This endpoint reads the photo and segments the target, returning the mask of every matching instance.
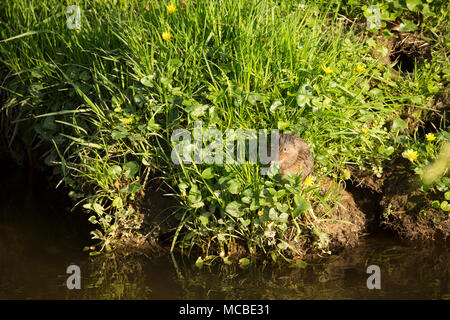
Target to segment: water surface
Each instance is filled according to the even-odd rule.
[[[365,237],[357,248],[349,249],[331,257],[326,257],[310,263],[304,268],[291,268],[287,266],[251,265],[246,269],[217,263],[200,269],[194,266],[195,256],[190,259],[167,255],[156,258],[142,256],[89,257],[82,249],[89,244],[89,231],[91,226],[86,220],[87,216],[81,212],[70,212],[71,205],[64,193],[43,184],[44,176],[39,183],[29,183],[27,175],[19,171],[11,171],[0,177],[0,299],[450,299],[449,288],[449,266],[450,256],[445,243],[413,243],[401,241],[392,235],[380,234]],[[73,263],[81,267],[81,290],[68,290],[66,284],[66,268]],[[379,265],[381,272],[381,290],[369,290],[365,283],[369,276],[366,272],[368,265]]]

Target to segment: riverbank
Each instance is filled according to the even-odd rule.
[[[376,22],[378,11],[359,4],[344,5],[337,1],[299,4],[295,1],[198,1],[144,3],[132,0],[113,2],[89,1],[70,9],[53,0],[23,3],[9,0],[0,4],[1,27],[1,147],[15,163],[32,173],[41,170],[48,173],[48,182],[58,189],[64,187],[76,208],[81,208],[94,228],[90,236],[97,241],[90,249],[92,255],[123,248],[157,252],[159,248],[169,246],[171,251],[187,253],[193,249],[202,251],[200,262],[219,257],[225,263],[245,263],[250,257],[294,262],[310,255],[329,254],[358,244],[361,234],[385,226],[407,238],[427,239],[448,238],[450,199],[447,155],[442,152],[450,136],[448,128],[448,3],[437,1],[394,6],[388,1],[378,7],[381,21]],[[301,136],[311,148],[315,162],[313,174],[304,185],[295,176],[284,181],[279,174],[262,175],[263,164],[251,161],[252,151],[246,148],[243,163],[222,163],[209,161],[217,152],[211,142],[223,148],[225,140],[214,140],[217,133],[223,135],[229,130],[276,130]],[[174,138],[177,131],[202,136],[203,157],[193,163],[177,163],[172,156],[179,146]],[[199,147],[196,143],[184,141],[186,154]],[[427,169],[434,163],[440,164],[432,176]],[[157,190],[171,197],[157,197],[151,200]],[[161,205],[174,208],[156,214]],[[237,149],[238,136],[229,135]]]

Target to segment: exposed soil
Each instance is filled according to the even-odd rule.
[[[124,239],[127,241],[121,241],[121,247],[117,249],[124,253],[130,254],[137,253],[148,253],[153,256],[157,256],[167,253],[169,249],[165,238],[170,228],[175,228],[177,224],[172,215],[173,209],[179,203],[172,197],[166,196],[164,191],[156,184],[152,184],[138,198],[133,207],[136,211],[132,218],[129,229],[123,228],[120,234],[116,234],[118,238]],[[137,232],[133,226],[140,225],[140,228]]]
[[[395,68],[400,71],[405,72],[413,72],[415,65],[416,61],[418,62],[431,58],[431,43],[426,41],[422,39],[418,36],[414,34],[408,33],[400,33],[393,39],[393,46],[390,52],[390,60],[395,63],[394,69]]]
[[[436,130],[440,125],[446,127],[450,124],[450,120],[448,114],[450,107],[450,88],[444,88],[442,92],[436,95],[431,103],[432,110],[427,112],[426,118],[427,122],[425,128],[428,132]],[[444,124],[443,119],[444,113],[447,109],[447,116]]]
[[[372,191],[376,193],[381,193],[383,189],[384,178],[382,176],[381,178],[377,177],[371,172],[362,170],[358,168],[354,167],[350,167],[350,169],[352,180],[349,181],[351,186],[352,186],[354,191],[358,191],[354,188],[363,188],[367,190]]]
[[[355,174],[352,176],[355,182],[347,188],[353,195],[359,208],[367,215],[371,213],[376,213],[373,217],[366,216],[366,220],[373,223],[370,229],[370,222],[367,227],[372,231],[379,229],[385,229],[393,231],[403,238],[408,239],[433,240],[437,238],[447,239],[450,235],[450,216],[441,210],[436,210],[431,206],[433,194],[422,192],[420,189],[420,183],[415,175],[406,169],[409,164],[407,160],[402,158],[398,158],[389,162],[386,166],[387,170],[382,178],[377,178],[369,173],[358,172],[358,170],[354,170]],[[363,185],[366,188],[358,188]]]
[[[339,193],[339,198],[337,206],[326,216],[327,220],[319,222],[317,226],[320,230],[328,235],[330,248],[335,249],[342,247],[354,247],[359,241],[360,235],[365,231],[367,222],[366,216],[365,214],[356,203],[353,195],[346,190],[329,179],[325,179],[322,185],[322,192],[331,191]],[[314,208],[319,211],[319,212],[325,208]]]
[[[385,186],[382,200],[380,203],[383,209],[382,224],[397,232],[401,236],[408,239],[433,240],[437,238],[447,239],[450,235],[450,215],[440,210],[434,209],[431,205],[432,199],[430,193],[425,193],[420,190],[420,184],[417,178],[409,174],[404,172],[403,167],[400,163],[387,173]]]
[[[393,64],[395,70],[403,72],[413,72],[414,70],[415,63],[431,58],[431,43],[422,39],[417,35],[410,33],[397,33],[388,39],[387,39],[382,35],[376,36],[375,39],[379,47],[373,49],[372,53],[373,57],[377,59],[381,65],[389,65]],[[380,48],[383,47],[387,49],[386,55]]]

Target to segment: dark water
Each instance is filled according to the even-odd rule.
[[[435,243],[426,245],[402,242],[390,235],[367,236],[358,247],[311,263],[303,269],[297,268],[251,265],[247,270],[234,266],[227,266],[220,263],[198,269],[193,263],[197,257],[190,259],[167,255],[155,259],[143,256],[89,257],[82,249],[89,241],[89,225],[86,221],[87,216],[80,212],[70,213],[71,205],[63,195],[44,185],[28,184],[26,176],[20,172],[9,172],[7,176],[0,177],[0,299],[450,299],[449,286],[449,269],[450,257],[448,249],[444,244]],[[67,277],[66,268],[73,263],[81,268],[81,290],[68,290],[66,284]],[[365,272],[369,265],[379,265],[381,272],[381,289],[369,290],[365,283],[370,275]]]

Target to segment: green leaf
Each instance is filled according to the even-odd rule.
[[[278,191],[277,190],[276,197],[280,197],[279,198],[285,195],[286,191],[287,190],[282,189]]]
[[[436,188],[441,192],[446,192],[448,188],[448,187],[443,181],[439,180],[436,183]]]
[[[310,100],[310,99],[307,95],[301,94],[299,94],[296,99],[297,105],[300,107],[302,107],[306,105]]]
[[[241,205],[239,202],[235,201],[233,201],[226,206],[225,211],[229,214],[234,217],[239,217],[243,215],[243,213],[241,210]]]
[[[192,207],[197,208],[203,206],[202,197],[201,193],[198,189],[197,185],[193,184],[189,192],[188,198],[188,202]]]
[[[422,13],[425,16],[435,16],[435,15],[430,9],[429,5],[427,4],[426,4],[423,6]]]
[[[234,179],[230,181],[229,180],[229,184],[228,189],[230,193],[235,194],[239,194],[241,190],[241,184],[238,180]]]
[[[195,263],[195,266],[199,268],[202,268],[204,262],[201,256],[199,256]]]
[[[406,0],[406,4],[407,8],[411,11],[416,11],[414,10],[418,7],[416,6],[422,5],[422,1],[420,0]]]
[[[115,165],[111,167],[107,170],[109,176],[111,176],[116,177],[120,175],[122,171],[122,169],[119,165]]]
[[[305,269],[306,268],[308,264],[304,261],[300,259],[298,259],[294,261],[296,262],[289,267],[294,268]]]
[[[153,75],[149,75],[145,76],[140,80],[141,84],[147,87],[153,88],[152,87],[154,86],[153,81],[153,79],[156,77]]]
[[[198,106],[197,106],[191,110],[190,115],[194,117],[201,117],[205,115],[206,114],[206,110],[210,107],[207,105],[200,105]]]
[[[408,136],[404,135],[399,135],[396,140],[397,143],[403,144],[407,142],[408,142],[409,138]]]
[[[280,222],[287,223],[287,221],[289,217],[290,216],[286,213],[284,212],[279,215],[279,219],[278,219]]]
[[[214,171],[212,167],[209,167],[204,170],[203,169],[202,176],[203,178],[207,180],[212,179],[214,176]]]
[[[438,92],[439,92],[439,87],[434,81],[430,81],[427,85],[427,88],[430,93],[434,94]]]
[[[204,225],[206,227],[209,221],[208,217],[201,215],[198,217],[202,225]]]
[[[241,258],[239,261],[239,266],[242,268],[247,268],[250,264],[250,260],[247,258]]]
[[[88,71],[86,70],[85,70],[81,72],[79,76],[80,79],[86,81],[88,81],[90,79],[90,75]]]
[[[449,205],[448,201],[443,201],[441,204],[441,209],[445,211],[450,211],[450,203]]]
[[[297,195],[294,197],[294,201],[296,205],[296,207],[293,214],[295,218],[296,217],[299,215],[299,214],[308,210],[311,209],[311,206],[309,202],[305,199]]]
[[[123,202],[121,197],[119,196],[118,196],[113,200],[112,205],[113,206],[117,208],[121,208],[123,206]]]
[[[405,121],[403,119],[399,118],[393,121],[392,130],[394,131],[401,130],[403,131],[407,129],[407,125]]]
[[[142,107],[148,100],[149,99],[145,96],[140,94],[136,94],[133,98],[135,103],[140,107]]]
[[[446,200],[449,200],[450,202],[450,191],[447,191],[444,195]]]
[[[136,181],[131,184],[121,189],[120,191],[124,193],[129,193],[133,194],[141,190],[142,186],[139,181]]]
[[[90,222],[93,224],[95,224],[99,222],[97,221],[95,216],[91,216],[88,220]]]
[[[280,101],[276,101],[270,106],[269,110],[272,112],[276,112],[274,111],[281,106],[282,106],[282,103]]]
[[[440,207],[440,202],[438,200],[434,200],[432,203],[432,207],[436,209],[439,209]]]
[[[241,201],[246,204],[250,204],[252,199],[250,198],[252,197],[245,196],[241,198]]]
[[[278,219],[278,214],[276,210],[277,209],[271,208],[269,210],[269,219],[273,221],[277,221]]]
[[[276,206],[277,210],[281,212],[287,212],[289,208],[288,204],[286,203],[282,204],[278,202],[277,201]]]
[[[119,131],[117,130],[113,130],[111,134],[111,137],[116,140],[119,140],[127,136],[128,134],[128,132],[124,129]]]
[[[288,121],[278,121],[277,126],[277,127],[279,130],[283,130],[289,127],[290,126],[290,122]]]
[[[38,78],[39,79],[44,77],[44,75],[42,71],[38,69],[33,69],[35,70],[31,70],[31,76],[35,78]]]
[[[129,161],[123,165],[123,172],[126,178],[131,178],[138,172],[138,168],[139,168],[136,162],[132,161]]]
[[[169,65],[175,68],[177,68],[183,65],[182,61],[179,59],[174,58],[169,60]]]
[[[394,151],[394,147],[392,146],[387,147],[387,149],[385,146],[381,146],[378,148],[378,152],[386,156],[387,156],[391,155]]]
[[[402,21],[404,22],[400,23],[399,30],[401,32],[409,32],[417,30],[417,26],[411,21],[406,19],[402,19]]]
[[[324,248],[328,246],[329,240],[328,235],[325,233],[320,231],[316,228],[313,228],[313,232],[319,239],[319,246],[320,248]]]
[[[200,202],[192,203],[190,206],[190,207],[195,208],[200,208],[204,206],[204,202],[202,201],[198,201]]]
[[[448,187],[450,187],[450,178],[446,177],[442,177],[442,183],[443,183]]]
[[[104,211],[104,210],[103,206],[99,205],[101,204],[95,203],[94,202],[93,207],[94,210],[97,214],[102,215]]]
[[[277,245],[277,246],[280,250],[284,250],[290,247],[290,246],[287,242],[283,241],[280,241]]]

